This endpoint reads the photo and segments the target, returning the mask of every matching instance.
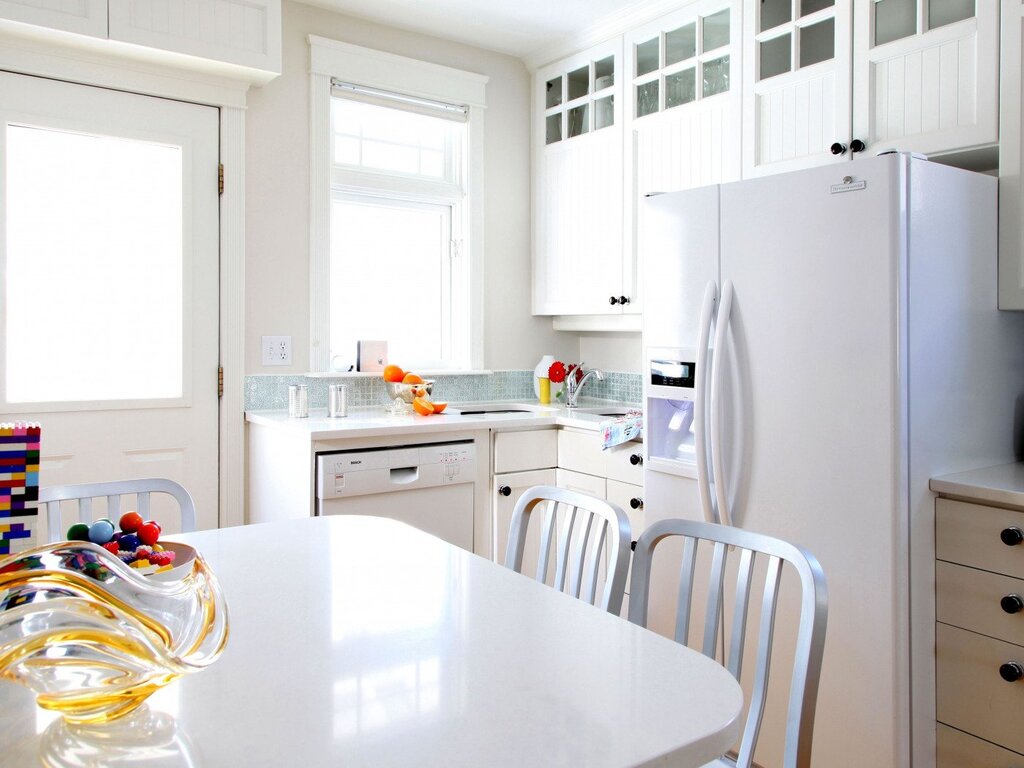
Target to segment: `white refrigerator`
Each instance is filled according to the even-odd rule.
[[[639,241],[644,280],[645,422],[645,511],[648,522],[669,517],[708,519],[783,538],[811,550],[821,562],[829,583],[829,617],[814,735],[814,765],[824,768],[934,766],[934,500],[927,487],[930,476],[1019,459],[1015,413],[1024,401],[1024,314],[997,311],[997,179],[896,153],[846,164],[649,197],[642,204]],[[767,718],[758,760],[772,767],[781,748],[781,722]]]

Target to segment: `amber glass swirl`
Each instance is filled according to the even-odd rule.
[[[132,712],[154,691],[182,675],[205,668],[223,652],[228,636],[227,608],[218,582],[204,559],[197,555],[180,579],[162,582],[139,574],[103,548],[83,542],[59,542],[0,559],[0,675],[33,689],[41,707],[59,712],[69,721],[84,723],[114,719]]]

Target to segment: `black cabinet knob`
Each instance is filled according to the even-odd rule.
[[[1024,610],[1024,598],[1017,594],[1009,594],[1000,599],[1000,606],[1007,614],[1014,614]]]
[[[511,489],[508,485],[503,485],[498,488],[498,493],[503,496],[509,496],[511,493]]]
[[[839,142],[836,142],[831,145],[830,150],[832,154],[837,156],[844,155],[847,151],[847,145]]]
[[[643,460],[642,455],[634,453],[630,455],[629,460],[631,465],[636,466],[642,464]]]
[[[619,304],[624,305],[622,306],[629,304],[630,302],[630,298],[625,296],[620,296],[619,299]]]
[[[643,508],[643,501],[640,497],[635,497],[630,500],[630,507],[635,510]]]
[[[638,542],[636,540],[632,540],[630,545],[631,551],[635,551]]]
[[[610,298],[609,296],[609,301],[610,305],[616,305],[619,303],[619,299],[615,296],[611,296]]]
[[[1014,660],[1001,665],[999,669],[1000,676],[1007,682],[1018,682],[1024,675],[1024,666]]]
[[[867,145],[862,141],[858,139],[853,139],[850,144],[850,150],[854,153],[859,153],[864,151],[867,149]]]
[[[1000,534],[1001,541],[1008,546],[1013,546],[1021,544],[1024,540],[1024,532],[1019,527],[1011,526],[1002,530]]]

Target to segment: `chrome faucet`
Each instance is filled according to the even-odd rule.
[[[566,404],[566,408],[576,408],[579,393],[592,377],[596,377],[600,382],[604,379],[604,375],[599,369],[593,369],[587,372],[577,381],[577,369],[574,368],[566,377],[565,382]],[[583,370],[582,363],[578,367],[579,370]]]

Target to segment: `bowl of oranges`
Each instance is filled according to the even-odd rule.
[[[413,411],[422,415],[429,415],[433,413],[440,413],[447,403],[431,403],[431,396],[435,380],[425,379],[414,373],[405,371],[396,365],[387,365],[384,370],[383,375],[387,396],[393,401],[389,409],[393,413],[409,413]]]

